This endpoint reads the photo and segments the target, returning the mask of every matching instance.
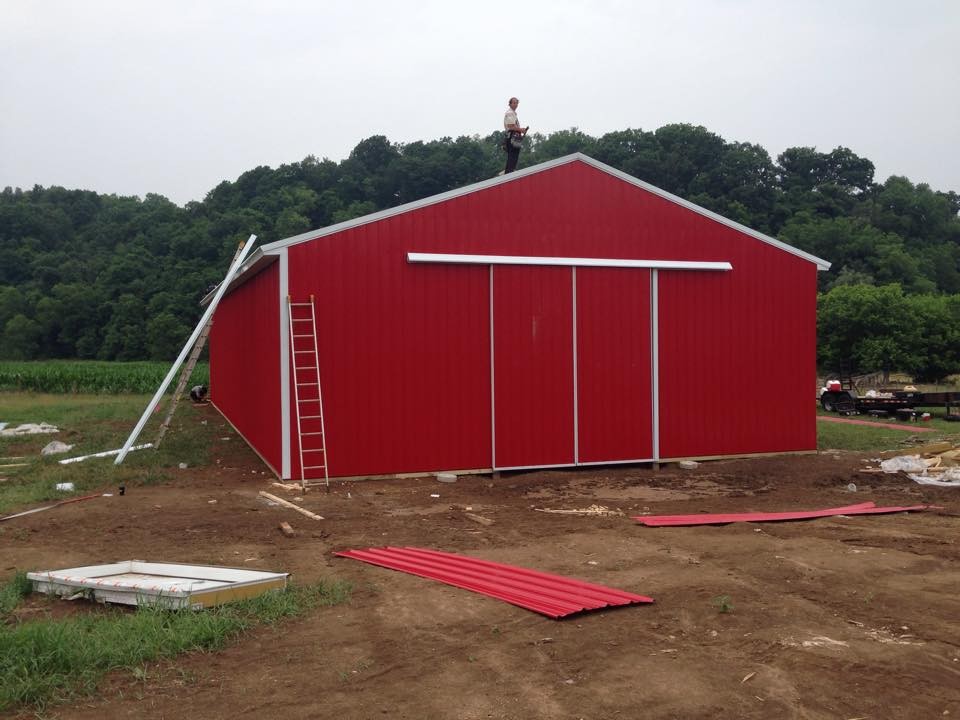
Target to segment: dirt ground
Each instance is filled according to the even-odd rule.
[[[46,718],[457,718],[462,720],[553,718],[960,718],[960,552],[957,490],[916,485],[901,477],[858,473],[868,455],[838,453],[702,463],[697,469],[626,467],[462,477],[452,485],[432,478],[355,482],[305,494],[301,505],[326,517],[322,523],[258,500],[259,489],[296,497],[273,486],[256,456],[237,439],[219,443],[211,467],[183,470],[168,484],[128,488],[128,494],[71,505],[11,521],[0,550],[0,568],[58,568],[129,559],[217,564],[290,572],[300,583],[335,577],[353,583],[351,601],[275,627],[257,630],[221,653],[197,653],[152,666],[143,680],[118,672],[104,681],[97,695],[48,710]],[[651,596],[657,602],[553,620],[475,593],[331,555],[335,550],[387,545],[436,548],[562,574]],[[694,528],[643,528],[629,515],[804,509],[844,505],[868,500],[883,504],[939,503],[944,511]],[[533,508],[574,509],[596,504],[624,512],[622,516],[586,517],[538,512]],[[60,613],[65,601],[31,601],[27,613]],[[291,523],[298,535],[288,539],[277,530],[280,520]],[[467,517],[468,512],[494,521],[486,526]],[[722,595],[733,608],[721,613]]]

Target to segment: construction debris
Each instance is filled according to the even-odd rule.
[[[0,431],[0,436],[7,437],[35,434],[43,434],[60,432],[58,427],[41,422],[40,424],[27,423],[11,428],[5,428]]]
[[[39,453],[44,456],[63,453],[63,452],[67,452],[72,449],[75,445],[69,445],[56,440],[47,444]]]
[[[652,527],[669,527],[728,524],[739,522],[763,522],[801,520],[843,515],[883,514],[938,509],[934,506],[921,505],[898,507],[877,507],[872,501],[848,506],[820,510],[791,512],[764,512],[733,514],[709,514],[662,516],[638,516],[632,518],[641,524]]]
[[[296,533],[290,524],[284,521],[279,523],[279,528],[284,535],[288,537],[295,537]]]
[[[259,495],[274,503],[294,510],[314,520],[325,520],[322,516],[313,513],[293,503],[266,492],[260,490]]]
[[[533,508],[535,511],[556,514],[562,514],[586,516],[622,516],[626,513],[618,509],[612,510],[604,506],[595,504],[586,508],[574,509],[559,509]]]
[[[102,494],[98,493],[90,495],[72,498],[60,501],[51,505],[40,507],[14,514],[0,517],[0,522],[7,521],[16,518],[56,508],[67,504],[85,501],[106,496]]]
[[[112,456],[120,453],[120,449],[116,449],[82,456],[64,459],[59,461],[59,464],[69,464],[83,461],[87,459]],[[141,450],[153,447],[152,443],[143,444],[131,447],[129,451]]]
[[[491,519],[482,516],[467,512],[465,512],[464,516],[472,521],[482,525],[487,526],[493,525],[495,521]]]

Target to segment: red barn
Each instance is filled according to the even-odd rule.
[[[438,471],[492,470],[644,462],[737,455],[813,451],[816,447],[814,388],[817,270],[830,267],[825,261],[692,204],[583,155],[576,154],[453,191],[262,246],[251,256],[218,307],[210,339],[211,393],[213,403],[280,478],[301,478],[301,461],[307,477],[348,477]],[[316,362],[310,331],[305,346],[292,345],[287,302],[311,302],[315,308]],[[324,428],[308,395],[314,366],[319,370]]]

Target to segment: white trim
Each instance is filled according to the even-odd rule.
[[[494,334],[494,268],[491,264],[489,267],[489,325],[490,347],[490,392],[491,414],[491,468],[496,471],[496,448],[495,383]]]
[[[573,370],[573,421],[574,443],[574,463],[579,465],[579,445],[578,402],[579,398],[578,375],[578,358],[577,333],[577,279],[576,272],[577,268],[574,265],[571,270],[572,282],[572,322]]]
[[[652,458],[637,458],[639,459],[619,460],[595,461],[578,463],[578,466],[582,467],[589,466],[612,465],[647,463],[656,462],[656,460]]]
[[[429,253],[407,252],[408,263],[480,264],[591,267],[644,268],[679,270],[728,271],[732,270],[732,263],[724,261],[690,261],[610,258],[588,258],[541,256],[513,256]]]
[[[561,463],[557,464],[535,465],[512,466],[508,467],[499,467],[493,469],[496,471],[505,471],[528,470],[576,467],[577,465],[573,463]]]
[[[653,461],[657,462],[660,458],[659,407],[659,293],[658,272],[655,268],[650,273],[651,339],[651,397]]]
[[[748,235],[760,241],[813,263],[821,270],[828,270],[832,264],[826,261],[692,203],[583,154],[578,152],[514,172],[382,211],[334,225],[300,234],[262,246],[265,252],[311,240],[449,200],[542,172],[573,162],[581,162],[721,224]]]
[[[287,248],[282,248],[279,252],[279,293],[278,302],[280,325],[279,337],[280,369],[281,419],[280,417],[282,455],[281,460],[281,480],[291,479],[291,438],[290,415],[290,368],[288,317],[287,297],[289,293],[289,261]]]

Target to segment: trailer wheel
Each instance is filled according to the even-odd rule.
[[[837,408],[836,404],[836,400],[832,393],[826,392],[821,395],[820,401],[822,408],[827,412],[835,412]]]

